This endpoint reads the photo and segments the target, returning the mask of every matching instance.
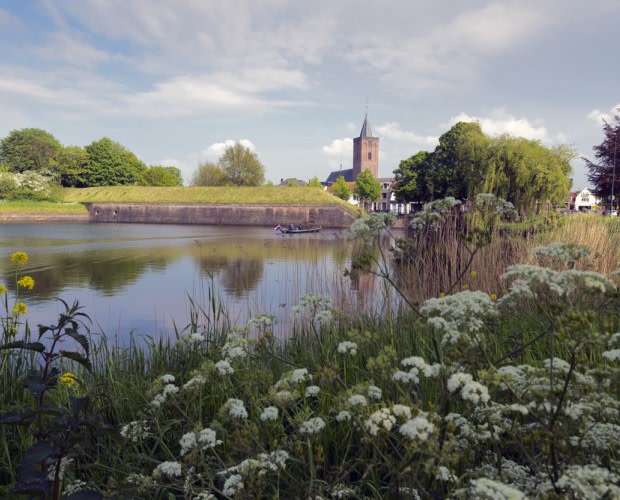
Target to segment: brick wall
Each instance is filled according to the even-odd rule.
[[[263,205],[183,204],[116,203],[87,203],[90,222],[150,223],[191,224],[244,226],[269,226],[294,224],[313,225],[320,225],[326,228],[348,228],[357,217],[343,207],[335,205],[281,205],[267,206]]]

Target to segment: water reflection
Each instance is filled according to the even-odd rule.
[[[188,295],[195,299],[204,296],[206,288],[212,288],[227,308],[232,308],[234,318],[241,320],[252,313],[269,312],[285,320],[290,308],[306,293],[331,293],[335,282],[342,288],[349,286],[339,281],[349,253],[342,232],[328,231],[317,234],[288,236],[276,234],[269,228],[225,228],[202,226],[96,224],[36,224],[3,224],[0,228],[0,281],[14,294],[14,276],[9,257],[14,251],[25,251],[31,256],[23,274],[29,274],[36,282],[35,288],[24,297],[29,307],[28,319],[32,324],[53,322],[58,309],[52,299],[59,296],[68,302],[79,299],[95,322],[105,333],[125,335],[132,331],[154,334],[188,322]]]

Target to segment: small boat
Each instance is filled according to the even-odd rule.
[[[293,234],[310,233],[314,233],[319,232],[323,227],[319,225],[315,226],[305,227],[304,226],[298,227],[286,227],[276,226],[275,230],[279,230],[282,234]]]

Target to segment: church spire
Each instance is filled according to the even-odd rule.
[[[365,117],[359,137],[373,137],[370,123],[368,119],[368,113],[366,109],[366,112]]]

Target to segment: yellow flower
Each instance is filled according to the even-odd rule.
[[[439,295],[440,299],[441,298],[445,297],[445,293],[443,292],[442,291]]]
[[[462,286],[462,290],[468,290],[469,288],[469,286],[465,284],[465,285]]]
[[[12,262],[13,262],[18,265],[24,265],[28,262],[28,257],[27,253],[23,252],[16,252],[12,254],[11,258]]]
[[[16,283],[26,289],[32,290],[34,286],[34,280],[29,276],[25,276],[16,282]]]
[[[6,293],[7,291],[6,287],[2,285],[0,285],[0,295],[2,295]]]
[[[475,271],[471,271],[471,275],[474,279],[477,275],[477,272],[474,270]]]
[[[496,301],[497,299],[497,295],[494,293],[490,294],[489,296],[492,301]]]
[[[17,302],[13,307],[12,311],[14,315],[26,314],[28,310],[26,306],[23,302]]]
[[[67,387],[72,387],[75,383],[76,380],[75,375],[70,372],[65,373],[59,377],[60,382],[64,383]]]

